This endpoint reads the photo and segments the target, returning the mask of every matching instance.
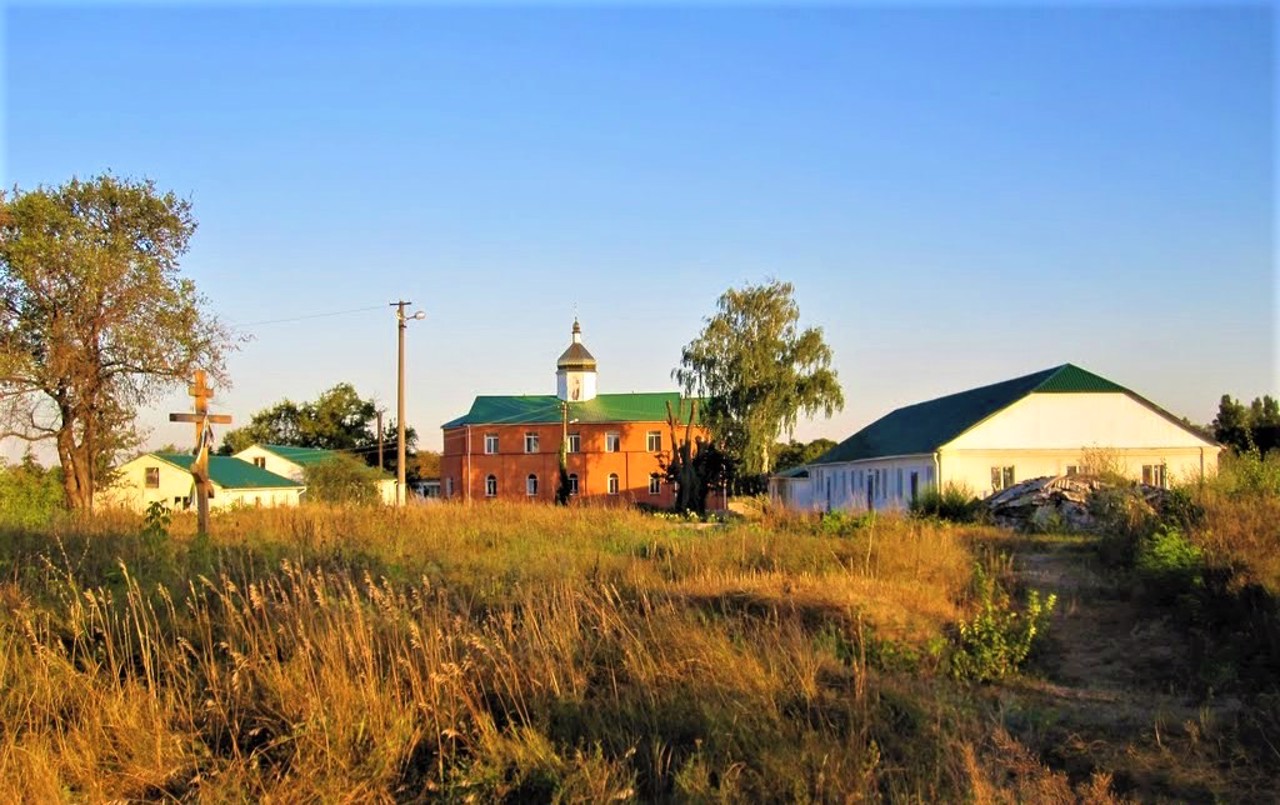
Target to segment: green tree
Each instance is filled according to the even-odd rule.
[[[843,394],[835,371],[830,368],[832,354],[819,328],[798,329],[799,312],[791,284],[775,280],[726,291],[717,302],[718,312],[707,320],[699,337],[683,348],[680,365],[672,374],[687,393],[706,397],[706,420],[720,446],[740,465],[741,475],[767,474],[773,466],[772,448],[783,432],[793,430],[799,414],[813,415],[820,411],[827,416],[844,407]]]
[[[226,352],[235,345],[226,328],[209,310],[191,280],[179,276],[179,261],[196,226],[189,201],[158,191],[152,181],[123,179],[107,174],[83,182],[75,178],[63,186],[0,194],[0,399],[3,403],[1,434],[30,441],[53,440],[62,470],[63,491],[68,505],[88,510],[114,456],[136,444],[134,421],[136,410],[202,367],[221,379]]]
[[[248,425],[226,432],[218,451],[221,455],[231,455],[256,443],[343,451],[357,455],[372,467],[378,464],[376,419],[377,409],[374,400],[362,398],[352,384],[340,383],[323,392],[312,402],[297,403],[286,399],[253,415]],[[384,429],[384,468],[395,473],[397,426],[393,419]],[[407,468],[407,480],[417,480],[414,446],[418,437],[413,427],[406,427]]]
[[[774,451],[775,461],[773,471],[779,472],[808,464],[815,460],[836,446],[837,442],[824,438],[818,438],[806,444],[792,440],[788,443],[775,445]]]
[[[380,501],[377,484],[381,476],[377,469],[369,466],[359,459],[345,454],[337,454],[333,458],[304,467],[304,481],[307,485],[306,496],[309,501],[364,505],[376,504]]]
[[[1213,423],[1213,437],[1219,442],[1230,447],[1238,454],[1243,454],[1256,447],[1264,455],[1269,451],[1280,447],[1280,402],[1269,395],[1254,399],[1247,407],[1225,393],[1221,398],[1218,413]]]
[[[340,383],[319,395],[316,401],[300,404],[286,399],[253,415],[248,425],[227,432],[218,452],[229,455],[256,443],[336,450],[352,450],[377,445],[376,432],[370,425],[377,413],[374,401],[362,399],[351,384]]]

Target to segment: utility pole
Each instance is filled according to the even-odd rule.
[[[419,310],[410,316],[406,316],[405,307],[413,302],[401,300],[389,304],[397,309],[395,314],[398,322],[398,374],[397,407],[397,506],[404,506],[406,502],[406,455],[405,432],[405,332],[408,319],[420,320],[425,318],[425,312]]]
[[[192,422],[195,427],[196,446],[194,452],[195,458],[190,468],[196,492],[198,519],[198,533],[207,534],[209,513],[208,501],[211,485],[209,474],[209,451],[213,441],[211,423],[230,424],[233,418],[228,414],[208,414],[208,402],[212,397],[212,390],[206,385],[206,371],[197,369],[194,374],[194,382],[189,388],[189,393],[194,399],[194,413],[171,413],[168,418],[172,422]]]
[[[384,445],[383,416],[383,412],[379,409],[376,413],[377,423],[378,453],[378,469],[383,471],[384,467],[383,451]]]

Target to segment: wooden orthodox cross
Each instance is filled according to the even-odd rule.
[[[171,422],[189,422],[194,424],[196,440],[195,455],[191,468],[196,493],[198,517],[198,531],[203,534],[208,532],[208,501],[211,490],[209,474],[209,452],[213,442],[212,424],[231,424],[231,415],[208,413],[208,403],[212,396],[212,390],[206,383],[206,374],[204,370],[196,370],[193,384],[189,386],[189,393],[194,399],[194,413],[172,413],[168,416]]]

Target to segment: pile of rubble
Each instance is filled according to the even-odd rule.
[[[1068,530],[1087,531],[1095,530],[1097,523],[1090,509],[1090,499],[1099,491],[1115,488],[1114,483],[1096,477],[1077,475],[1065,476],[1048,476],[1028,480],[998,492],[984,501],[996,524],[1024,530],[1055,530],[1064,528]],[[1153,511],[1161,510],[1167,492],[1161,488],[1139,484],[1133,487]]]

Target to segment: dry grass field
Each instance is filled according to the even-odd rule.
[[[1126,658],[1097,648],[1110,634],[1101,617],[1128,579],[1099,566],[1087,540],[1031,542],[994,529],[896,517],[804,519],[781,517],[707,525],[622,510],[499,505],[391,510],[319,507],[236,511],[215,516],[212,538],[194,536],[192,520],[112,515],[0,529],[0,787],[17,801],[520,802],[668,801],[673,802],[1092,802],[1183,799],[1203,793],[1249,798],[1266,766],[1247,754],[1231,774],[1213,772],[1248,737],[1229,725],[1203,726],[1197,777],[1187,782],[1149,745],[1148,711],[1094,725],[1088,718],[1150,691],[1131,682]],[[1266,557],[1266,513],[1256,526],[1229,492],[1206,490],[1205,554],[1231,523]],[[976,683],[956,670],[995,660],[1020,635],[1037,645],[1028,671]],[[1064,595],[1043,644],[1021,615],[1028,586]],[[1069,732],[1044,725],[1048,717],[1081,733],[1093,728],[1092,752],[1071,752]],[[1066,584],[1086,565],[1101,594]],[[1118,624],[1149,618],[1136,600]]]

